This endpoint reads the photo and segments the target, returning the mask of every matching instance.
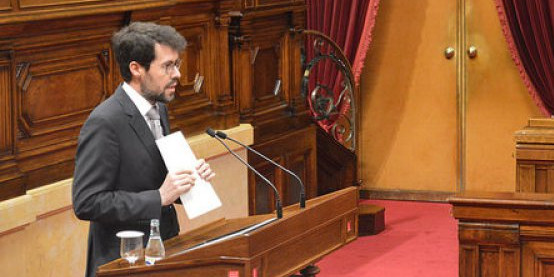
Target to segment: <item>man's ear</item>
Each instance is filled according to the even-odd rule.
[[[143,68],[139,63],[135,61],[131,61],[129,65],[130,72],[133,77],[136,78],[140,79],[140,78],[143,73]]]

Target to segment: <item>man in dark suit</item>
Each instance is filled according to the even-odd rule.
[[[148,238],[150,219],[159,219],[162,239],[167,239],[179,234],[179,227],[173,202],[193,186],[195,179],[190,170],[168,173],[154,140],[169,133],[169,123],[165,104],[174,98],[175,89],[180,76],[179,68],[180,64],[179,53],[186,47],[186,41],[173,27],[147,23],[135,22],[116,33],[112,39],[112,45],[124,82],[116,90],[114,94],[94,109],[82,128],[77,149],[72,196],[74,211],[79,219],[90,221],[86,276],[95,276],[97,267],[119,257],[119,240],[115,234],[122,230],[138,230],[145,233],[144,241]],[[208,180],[215,176],[208,164],[201,159],[196,166],[196,170],[201,178]]]

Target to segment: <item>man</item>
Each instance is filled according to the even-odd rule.
[[[98,106],[90,115],[81,130],[76,157],[73,190],[73,205],[75,213],[79,219],[90,221],[86,276],[95,276],[97,267],[119,257],[119,240],[115,234],[122,230],[138,230],[145,233],[145,243],[148,236],[150,219],[159,219],[162,240],[178,235],[179,228],[175,210],[172,203],[193,186],[195,179],[190,170],[168,173],[154,140],[169,133],[169,125],[165,103],[173,99],[180,74],[179,69],[180,65],[179,54],[186,46],[186,41],[174,28],[148,23],[134,22],[113,35],[112,44],[124,83],[117,88],[114,94]],[[201,159],[196,166],[196,170],[201,178],[208,180],[215,176],[208,164]]]

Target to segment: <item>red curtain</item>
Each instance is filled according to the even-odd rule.
[[[340,47],[352,66],[352,70],[354,77],[354,82],[358,85],[366,54],[372,39],[372,32],[378,10],[379,0],[307,0],[307,29],[312,30],[316,30],[328,36]],[[334,92],[335,101],[340,93],[342,80],[342,75],[339,75],[335,66],[329,61],[317,65],[314,69],[315,73],[315,78],[310,79],[309,87],[310,91],[315,87],[315,81],[326,86]],[[310,61],[314,56],[314,50],[311,44],[306,46],[307,61]],[[331,121],[321,122],[320,123],[324,129],[328,130]],[[349,108],[347,104],[340,107],[342,113]],[[329,49],[320,49],[324,52]]]
[[[518,68],[521,76],[530,94],[533,98],[538,106],[545,115],[552,115],[554,112],[554,36],[553,32],[554,20],[554,15],[553,8],[554,0],[495,0],[500,20],[512,57]]]

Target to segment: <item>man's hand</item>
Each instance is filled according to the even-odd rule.
[[[199,176],[203,179],[207,181],[211,180],[215,175],[215,174],[211,169],[209,164],[205,162],[205,160],[204,159],[200,159],[197,164],[196,167],[197,172]]]
[[[162,185],[159,190],[161,198],[162,206],[168,205],[172,203],[182,194],[190,190],[194,184],[196,179],[192,174],[192,170],[183,170],[171,173],[168,173]]]

